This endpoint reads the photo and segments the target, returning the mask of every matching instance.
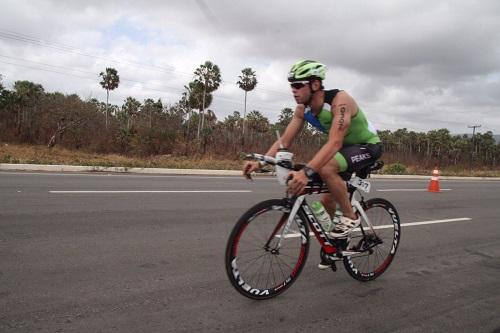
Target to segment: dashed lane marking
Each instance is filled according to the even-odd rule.
[[[98,191],[93,190],[83,191],[57,191],[49,191],[49,193],[58,194],[111,194],[134,193],[249,193],[253,191],[249,190],[156,190],[158,191],[152,190],[137,190],[129,191],[123,190],[125,191],[112,190],[108,191],[104,190]]]
[[[439,220],[433,220],[416,222],[400,223],[401,227],[414,226],[433,224],[446,223],[454,222],[467,221],[471,221],[472,219],[468,217],[464,217],[462,218],[445,219]],[[386,225],[374,226],[374,229],[384,229],[393,228],[392,224],[388,225]],[[289,233],[291,234],[287,234],[284,238],[292,238],[301,237],[300,233]],[[315,233],[311,232],[310,232],[311,237]],[[359,231],[359,229],[356,229],[352,231]]]
[[[377,189],[377,191],[382,192],[403,192],[408,191],[406,192],[415,191],[429,191],[426,189]],[[450,191],[453,189],[440,189],[440,191]]]

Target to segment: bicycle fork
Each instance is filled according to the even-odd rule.
[[[365,211],[359,201],[353,198],[351,202],[352,205],[355,209],[361,216],[361,217],[366,223],[370,229],[373,233],[374,234],[376,234],[374,230],[373,226],[365,212]]]
[[[371,252],[371,247],[382,243],[381,239],[377,235],[373,226],[364,209],[362,204],[357,200],[353,196],[351,202],[353,207],[360,215],[362,220],[364,220],[371,231],[372,236],[368,236],[365,232],[363,228],[362,224],[360,224],[359,229],[363,235],[363,239],[369,242],[364,246],[369,246],[363,249],[358,248],[356,252],[363,250],[360,252],[364,252],[367,250]],[[359,243],[357,247],[360,247]]]
[[[277,245],[275,250],[279,250],[281,246],[283,240],[288,233],[289,230],[295,218],[295,217],[305,198],[305,194],[296,198],[296,199],[287,220],[286,224],[281,233],[279,236],[279,240]],[[275,230],[271,236],[272,237],[273,237],[277,230]],[[278,224],[277,229],[281,226]]]

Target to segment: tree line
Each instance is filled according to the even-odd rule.
[[[65,147],[99,153],[114,153],[138,156],[167,155],[197,157],[209,155],[216,158],[239,159],[241,152],[264,152],[276,140],[276,131],[283,132],[293,115],[293,109],[282,108],[277,122],[273,123],[258,110],[247,111],[247,94],[255,88],[258,82],[255,71],[250,68],[243,68],[237,84],[244,92],[244,105],[243,114],[237,110],[223,119],[218,119],[215,111],[210,108],[216,91],[221,83],[220,67],[207,60],[193,71],[193,80],[184,85],[184,92],[177,102],[170,104],[149,98],[140,101],[129,95],[121,105],[109,105],[109,94],[119,88],[120,80],[117,69],[107,68],[99,74],[101,87],[106,90],[106,102],[94,98],[85,100],[74,94],[67,95],[57,92],[46,92],[42,85],[28,81],[16,81],[11,89],[4,88],[0,77],[0,140],[6,142]],[[399,163],[431,168],[435,165],[446,166],[498,168],[500,157],[500,144],[496,143],[492,132],[478,133],[472,138],[465,135],[453,135],[446,129],[433,130],[426,133],[410,131],[405,128],[394,131],[384,130],[378,132],[384,144],[384,160],[389,163]],[[299,159],[307,160],[325,143],[326,137],[306,124],[293,149]]]

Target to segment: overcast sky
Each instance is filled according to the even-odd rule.
[[[84,99],[93,97],[105,102],[105,91],[100,87],[98,73],[109,67],[117,68],[122,84],[110,96],[110,102],[121,105],[127,96],[132,96],[142,101],[146,98],[160,98],[169,105],[177,102],[196,68],[208,59],[220,67],[224,84],[214,93],[212,108],[220,121],[236,110],[243,112],[244,92],[235,85],[243,68],[250,67],[257,72],[258,86],[248,96],[247,111],[259,110],[274,123],[283,107],[295,107],[286,78],[290,66],[299,59],[315,59],[328,65],[326,88],[342,88],[352,95],[379,130],[401,128],[423,132],[446,127],[453,133],[467,133],[472,131],[466,126],[480,124],[479,132],[491,131],[500,135],[500,0],[429,0],[411,1],[395,0],[373,1],[218,0],[94,1],[0,0],[0,69],[5,87],[11,88],[15,80],[28,80],[42,84],[48,92],[76,93]]]

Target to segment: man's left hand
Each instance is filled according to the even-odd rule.
[[[308,178],[303,171],[292,171],[288,174],[293,177],[288,183],[288,192],[292,195],[298,195],[303,191],[309,180]]]

